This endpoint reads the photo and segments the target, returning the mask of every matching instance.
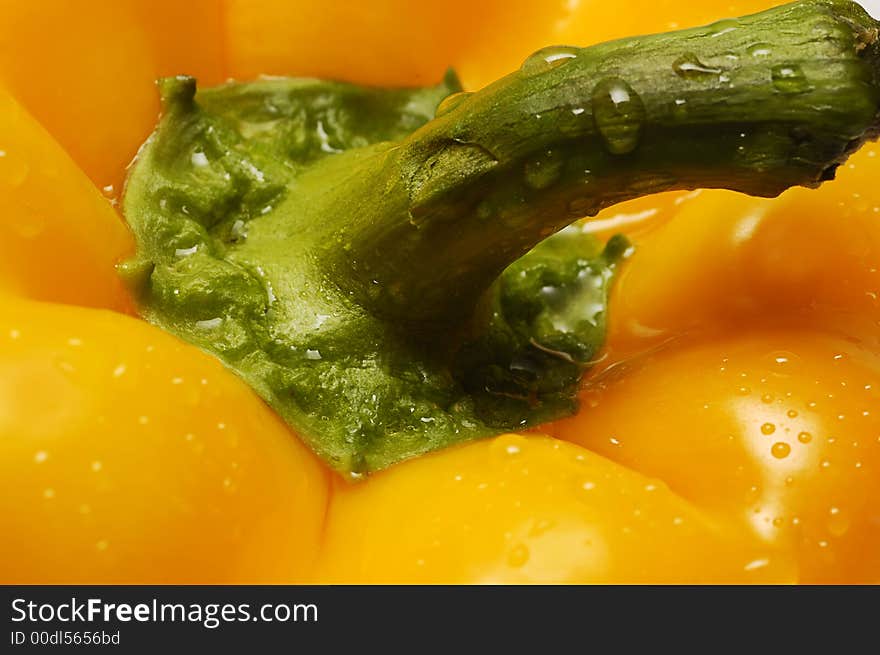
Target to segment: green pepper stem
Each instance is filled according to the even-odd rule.
[[[478,92],[447,100],[436,118],[402,142],[355,163],[346,182],[354,188],[331,202],[347,222],[338,237],[351,247],[326,253],[336,263],[336,279],[379,315],[417,324],[446,325],[470,314],[481,295],[503,269],[549,235],[581,217],[632,197],[673,189],[726,188],[758,196],[774,196],[794,185],[813,187],[833,177],[834,169],[864,142],[878,136],[880,97],[880,25],[854,3],[844,0],[808,0],[696,29],[620,40],[582,49],[562,47],[544,49],[528,59],[521,69]]]

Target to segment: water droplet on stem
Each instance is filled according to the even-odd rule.
[[[632,152],[638,145],[646,115],[644,103],[632,87],[621,78],[614,77],[601,80],[596,86],[592,94],[593,116],[595,126],[606,148],[610,153],[620,155]]]
[[[523,63],[520,70],[526,75],[534,75],[550,70],[568,62],[573,59],[577,58],[579,52],[578,48],[570,46],[551,46],[541,49],[529,56]]]
[[[776,66],[771,69],[771,75],[774,86],[779,91],[787,94],[802,93],[808,91],[812,88],[800,67],[796,65],[785,64]]]

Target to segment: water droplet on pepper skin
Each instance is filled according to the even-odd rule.
[[[787,458],[791,451],[790,445],[784,442],[775,442],[771,448],[771,453],[774,457],[778,459],[782,459]]]

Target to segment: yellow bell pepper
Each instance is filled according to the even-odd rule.
[[[23,296],[48,301],[130,311],[130,301],[114,270],[115,262],[135,249],[130,234],[112,207],[58,144],[32,116],[5,91],[0,90],[0,133],[2,137],[0,164],[0,208],[5,218],[0,227],[0,290]]]
[[[5,487],[0,509],[10,536],[0,547],[3,581],[23,583],[45,581],[72,583],[158,582],[171,583],[274,582],[303,580],[317,557],[328,494],[328,473],[252,392],[216,360],[139,320],[107,311],[9,299],[0,305],[0,435],[0,467]]]
[[[387,0],[353,10],[351,3],[225,0],[84,2],[10,0],[0,18],[0,326],[0,516],[10,536],[0,547],[0,583],[201,582],[485,583],[502,582],[880,582],[880,529],[872,499],[880,488],[880,344],[877,339],[880,256],[880,154],[867,146],[819,190],[793,189],[774,199],[753,199],[722,191],[676,192],[636,200],[604,210],[584,228],[601,236],[624,232],[636,246],[612,291],[609,332],[600,362],[588,373],[578,415],[541,427],[540,434],[504,435],[415,458],[352,485],[330,472],[248,386],[215,359],[138,318],[113,266],[133,253],[133,241],[116,205],[129,162],[154,125],[159,107],[155,78],[189,73],[206,85],[265,74],[310,75],[370,83],[415,85],[434,82],[453,64],[467,89],[479,89],[547,43],[589,44],[626,35],[681,28],[769,7],[768,1],[686,3],[633,0],[623,7],[591,0],[554,6],[524,0],[436,5]]]

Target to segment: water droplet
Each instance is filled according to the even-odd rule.
[[[767,422],[767,423],[762,424],[761,429],[762,434],[766,435],[770,435],[774,433],[776,429],[775,425],[771,423]]]
[[[530,555],[529,549],[523,544],[518,544],[512,548],[508,555],[508,563],[511,567],[518,568],[523,566],[528,562]]]
[[[747,48],[747,52],[753,57],[758,58],[762,58],[770,56],[772,54],[772,50],[770,45],[765,43],[758,43],[752,45]]]
[[[44,216],[31,212],[22,212],[24,213],[13,212],[8,216],[8,220],[15,231],[19,236],[25,239],[33,239],[41,235],[44,231],[46,227],[46,220]]]
[[[613,77],[601,80],[596,86],[592,94],[593,120],[606,148],[610,153],[620,155],[632,152],[638,145],[643,124],[646,117],[646,111],[642,100],[629,84],[620,78]]]
[[[45,462],[48,457],[48,453],[42,450],[36,452],[34,456],[34,462],[39,463]]]
[[[768,404],[773,402],[774,398],[775,397],[771,394],[767,393],[762,395],[761,400],[763,403],[767,403]]]
[[[245,240],[247,238],[248,232],[245,222],[240,219],[236,219],[233,223],[230,229],[230,236],[232,240],[237,242]]]
[[[550,46],[541,49],[529,56],[523,63],[521,67],[522,73],[528,76],[535,75],[552,69],[568,62],[572,59],[577,58],[580,49],[569,46]]]
[[[209,319],[205,320],[200,320],[195,322],[195,327],[198,329],[202,329],[207,330],[214,329],[218,327],[222,324],[223,319],[219,317]]]
[[[517,435],[504,435],[495,439],[490,443],[489,450],[489,454],[492,462],[499,465],[504,465],[510,460],[521,454],[527,445],[527,441],[524,437]]]
[[[785,64],[776,66],[771,69],[771,76],[775,88],[781,92],[787,94],[802,93],[808,91],[812,88],[800,67],[796,65]]]
[[[535,521],[535,522],[529,531],[529,536],[535,537],[540,536],[550,530],[555,525],[554,521],[546,519],[541,519]]]
[[[710,37],[715,38],[722,36],[736,30],[739,26],[739,21],[736,19],[722,19],[708,26],[708,29]]]
[[[722,69],[704,65],[694,53],[685,53],[676,59],[672,65],[674,71],[678,76],[690,79],[699,79],[707,75],[715,75],[721,73]]]
[[[804,444],[809,443],[812,439],[812,435],[808,432],[804,431],[799,433],[797,437],[798,441]]]
[[[687,103],[686,99],[682,98],[678,98],[673,101],[672,108],[673,117],[682,118],[687,115]]]
[[[9,186],[16,187],[23,185],[30,172],[30,165],[24,160],[18,157],[8,156],[7,152],[3,151],[4,155],[0,160],[0,181]]]
[[[75,369],[74,365],[67,361],[62,359],[59,359],[55,361],[59,369],[66,373],[74,373]]]
[[[775,442],[771,448],[771,453],[775,458],[779,459],[783,459],[787,457],[791,452],[791,448],[789,444],[784,442]]]
[[[316,133],[321,151],[327,153],[333,154],[342,152],[342,150],[330,144],[330,137],[325,128],[322,120],[317,120],[316,125]],[[248,162],[245,162],[245,167],[255,178],[259,182],[263,182],[265,178],[264,173]]]
[[[443,99],[438,106],[435,112],[435,116],[440,117],[447,114],[460,105],[465,100],[473,94],[469,92],[458,92],[450,95]]]
[[[830,534],[835,537],[842,537],[849,529],[850,525],[850,521],[838,507],[831,507],[829,510],[829,519],[827,523],[827,528]]]
[[[790,409],[789,411],[788,409],[787,416],[790,418],[795,418],[798,416],[798,412],[794,409]]]
[[[190,256],[194,254],[198,251],[198,244],[188,248],[177,248],[174,253],[176,257],[180,257],[181,258]]]

